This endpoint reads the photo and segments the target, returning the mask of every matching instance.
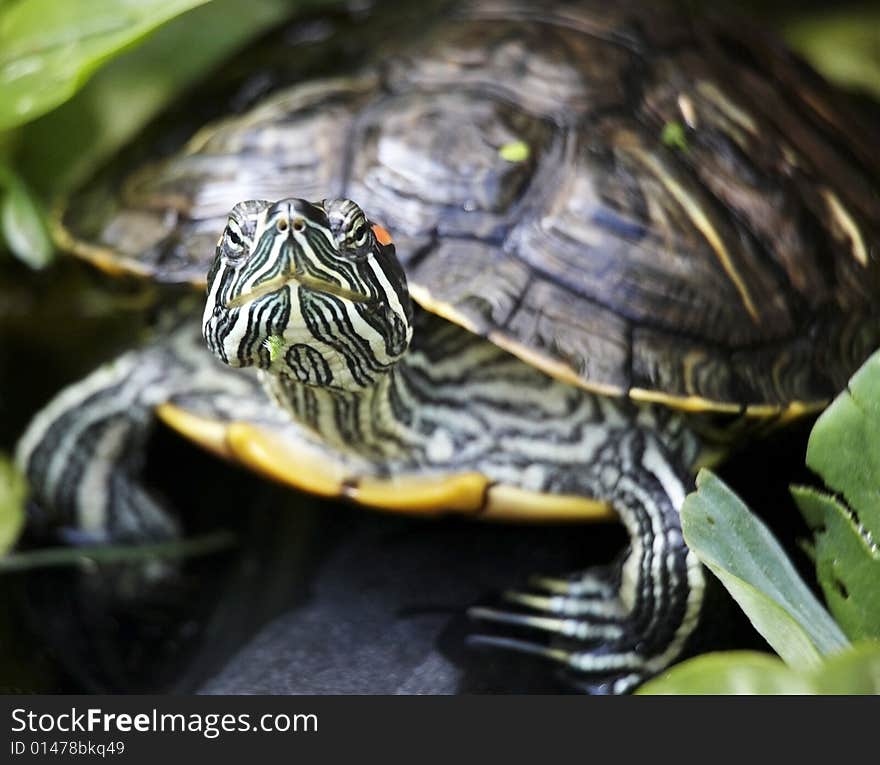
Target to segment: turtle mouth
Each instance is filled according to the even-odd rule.
[[[259,284],[251,289],[236,296],[224,303],[225,308],[230,309],[238,308],[265,295],[276,291],[286,286],[299,286],[314,292],[331,295],[356,303],[369,304],[374,302],[374,298],[358,291],[352,290],[337,284],[306,275],[286,275],[282,274]]]

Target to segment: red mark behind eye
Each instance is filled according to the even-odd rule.
[[[372,230],[377,240],[381,245],[386,246],[392,244],[393,241],[390,234],[385,228],[378,224],[372,224]]]

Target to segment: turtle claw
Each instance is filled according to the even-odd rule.
[[[474,607],[468,611],[468,616],[474,619],[534,628],[541,629],[550,629],[552,628],[544,623],[555,622],[556,620],[516,613],[503,611],[486,607]]]
[[[610,597],[613,593],[613,588],[605,581],[596,575],[586,575],[567,579],[535,575],[528,578],[528,584],[535,589],[555,595],[574,597],[584,597],[588,596],[601,597]]]
[[[643,674],[636,669],[631,671],[631,656],[610,654],[603,657],[602,668],[598,670],[592,665],[586,672],[600,671],[601,677],[593,680],[589,674],[584,674],[584,657],[592,657],[589,653],[577,652],[511,637],[481,634],[475,634],[467,638],[468,645],[472,647],[485,647],[504,650],[536,656],[553,662],[564,667],[571,683],[586,692],[594,694],[618,694],[630,692],[645,679]]]
[[[505,600],[528,608],[537,611],[554,614],[559,616],[574,617],[587,616],[599,618],[620,618],[622,614],[619,601],[613,599],[583,598],[559,595],[549,597],[520,591],[507,591],[502,594]]]
[[[536,595],[531,593],[518,591],[509,590],[502,593],[503,600],[538,611],[543,611],[551,613],[557,613],[559,609],[554,606],[562,596],[550,596]]]
[[[514,638],[479,633],[468,636],[467,641],[468,645],[475,647],[483,646],[539,656],[564,664],[568,664],[568,651],[549,647],[541,644]]]
[[[601,567],[566,578],[531,577],[529,581],[535,591],[509,590],[501,594],[508,607],[476,607],[469,610],[468,615],[486,625],[496,625],[497,634],[478,634],[468,641],[474,645],[489,646],[541,656],[562,667],[568,683],[590,693],[623,693],[631,690],[665,665],[665,656],[658,662],[645,649],[644,614],[628,607],[619,588],[621,573],[610,567]]]
[[[704,577],[698,558],[685,546],[678,511],[690,480],[650,433],[635,431],[617,446],[624,451],[622,462],[641,466],[631,472],[622,472],[613,484],[614,506],[632,542],[615,562],[561,577],[531,576],[529,589],[505,592],[503,597],[510,609],[472,609],[471,616],[497,625],[498,634],[478,642],[548,657],[564,665],[567,682],[586,691],[605,693],[623,693],[669,666],[682,655],[697,623],[703,599]],[[528,630],[524,640],[512,630]],[[531,639],[543,647],[534,648]]]
[[[480,607],[471,609],[468,613],[471,618],[523,627],[544,632],[554,636],[583,641],[618,641],[623,635],[623,629],[619,624],[590,621],[583,619],[536,616]]]

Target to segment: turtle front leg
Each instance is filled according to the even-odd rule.
[[[179,525],[162,500],[145,485],[141,475],[146,457],[147,444],[155,422],[154,405],[164,399],[186,372],[177,363],[169,345],[165,348],[154,346],[124,354],[61,392],[33,419],[18,444],[15,459],[29,481],[33,510],[50,530],[68,543],[155,542],[179,536]]]
[[[703,568],[683,540],[679,512],[691,480],[652,433],[634,430],[617,441],[600,461],[605,466],[598,469],[603,493],[612,503],[631,538],[628,550],[615,563],[560,578],[538,576],[531,579],[532,592],[505,592],[505,597],[517,610],[474,608],[470,613],[474,618],[516,628],[516,634],[473,635],[471,642],[540,655],[563,665],[569,682],[593,693],[626,693],[676,660],[697,624],[704,588]]]

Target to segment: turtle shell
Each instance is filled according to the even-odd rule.
[[[254,99],[246,79],[226,101],[230,113],[198,129],[181,149],[135,167],[117,164],[70,202],[61,218],[60,243],[111,270],[138,272],[161,281],[202,283],[229,208],[242,199],[350,197],[393,234],[415,301],[562,379],[596,392],[695,410],[742,412],[762,417],[820,407],[880,342],[880,133],[803,62],[754,30],[614,3],[549,4],[482,2],[391,28],[385,18],[337,28],[309,50],[340,51],[334,76],[285,70]],[[383,55],[366,64],[365,48],[381,49]],[[255,54],[253,77],[269,65]],[[247,71],[248,53],[236,65]]]

